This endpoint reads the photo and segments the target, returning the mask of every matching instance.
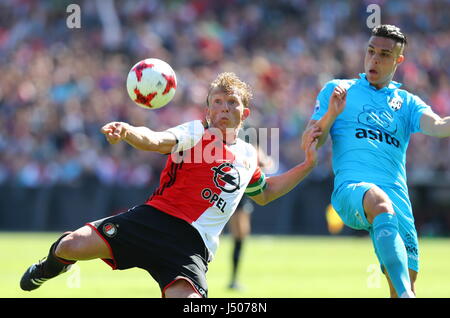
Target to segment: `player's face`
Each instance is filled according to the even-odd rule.
[[[391,39],[377,36],[372,36],[369,41],[365,56],[364,65],[367,80],[373,85],[378,88],[381,88],[388,84],[392,79],[398,65],[403,62],[404,58],[402,54],[402,47],[400,43],[398,43]]]
[[[206,117],[211,127],[214,127],[224,131],[228,128],[235,129],[240,127],[242,123],[248,116],[250,112],[249,109],[244,106],[238,91],[234,91],[229,94],[219,87],[215,87],[210,93],[209,98],[209,105],[207,109]]]

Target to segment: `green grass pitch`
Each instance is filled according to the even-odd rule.
[[[389,297],[386,280],[380,271],[370,240],[366,237],[319,237],[297,236],[249,236],[243,247],[243,257],[239,274],[240,282],[244,288],[241,292],[227,289],[231,268],[231,238],[223,235],[217,257],[210,264],[207,276],[210,298],[358,298]],[[78,262],[72,270],[47,282],[40,288],[32,292],[25,292],[19,289],[19,280],[27,267],[46,255],[49,247],[58,237],[60,233],[22,233],[0,232],[0,245],[2,252],[0,258],[0,298],[23,298],[28,297],[51,298],[160,298],[159,288],[148,273],[140,269],[132,269],[124,271],[114,271],[100,260]],[[420,238],[421,267],[416,287],[418,297],[431,298],[450,298],[450,239],[430,238]]]

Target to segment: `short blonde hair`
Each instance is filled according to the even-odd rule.
[[[222,89],[227,93],[231,93],[236,90],[239,92],[243,105],[247,108],[252,97],[252,93],[251,88],[248,84],[240,80],[235,73],[231,72],[224,72],[219,74],[216,78],[210,85],[207,97],[207,104],[209,107],[209,98],[210,94],[213,89],[218,87]]]

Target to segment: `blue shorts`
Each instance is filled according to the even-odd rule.
[[[372,183],[367,183],[363,182],[355,183],[348,182],[340,185],[333,192],[331,201],[334,208],[346,225],[354,229],[368,231],[373,241],[373,233],[372,226],[368,221],[364,212],[363,203],[364,196],[367,191],[376,185]],[[408,267],[417,272],[419,268],[419,253],[417,232],[414,223],[414,219],[412,213],[412,209],[408,193],[400,188],[377,186],[387,194],[391,201],[399,223],[399,233],[406,247],[408,258]],[[374,245],[376,256],[382,265],[378,252]]]

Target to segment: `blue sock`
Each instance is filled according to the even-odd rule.
[[[398,297],[402,297],[404,293],[411,294],[411,287],[407,263],[408,263],[405,245],[398,232],[398,220],[396,215],[385,213],[381,213],[374,218],[373,223],[373,237],[375,245],[385,269],[388,273],[392,283],[397,293]]]

